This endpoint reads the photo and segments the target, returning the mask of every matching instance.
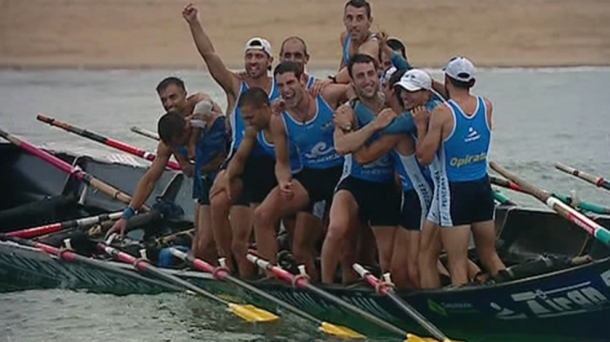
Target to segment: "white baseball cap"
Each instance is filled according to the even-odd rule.
[[[393,66],[389,67],[386,72],[382,75],[381,80],[381,84],[385,85],[389,81],[392,76],[397,70],[397,68]]]
[[[452,58],[451,58],[447,64],[443,69],[446,75],[455,80],[463,82],[469,82],[475,78],[476,69],[474,65],[471,61],[464,57],[457,56]]]
[[[411,69],[405,73],[395,85],[403,88],[408,91],[412,92],[422,90],[430,90],[432,87],[432,79],[429,74],[422,70],[418,69]]]
[[[250,49],[256,49],[261,50],[268,54],[268,56],[273,56],[272,52],[271,45],[268,40],[265,39],[260,37],[254,37],[247,41],[244,48],[244,52],[245,52]]]

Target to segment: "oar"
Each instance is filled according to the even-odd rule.
[[[107,262],[86,257],[78,254],[68,249],[61,248],[57,248],[53,246],[31,240],[23,239],[18,237],[0,236],[0,240],[12,241],[18,244],[38,249],[50,255],[55,256],[60,260],[65,261],[82,263],[97,268],[106,270],[118,274],[156,285],[171,291],[181,291],[181,289],[173,285],[145,277],[133,272],[125,270],[115,265],[113,265]]]
[[[35,146],[8,133],[0,128],[0,136],[31,154],[41,159],[64,172],[74,176],[77,180],[82,181],[87,184],[105,194],[124,203],[129,204],[131,200],[131,197],[119,190],[96,178],[88,174],[77,167],[74,167],[49,153],[46,152]],[[144,205],[140,209],[146,210],[150,209]]]
[[[346,338],[366,338],[365,336],[346,327],[337,325],[322,321],[303,311],[265,292],[253,286],[230,275],[225,268],[212,266],[204,261],[187,254],[174,248],[169,248],[170,253],[178,258],[183,260],[196,269],[212,274],[216,279],[230,282],[274,303],[295,314],[318,325],[318,330],[330,335]]]
[[[129,129],[133,132],[141,135],[158,141],[159,140],[160,140],[159,136],[153,132],[150,131],[136,126],[133,126]]]
[[[372,287],[380,294],[389,297],[399,308],[405,312],[439,341],[448,342],[452,341],[443,333],[420,313],[414,308],[403,300],[394,292],[393,288],[386,283],[381,282],[372,274],[358,263],[355,263],[352,268]]]
[[[610,208],[606,208],[597,204],[583,201],[577,200],[571,197],[555,193],[549,193],[549,195],[554,197],[558,199],[564,203],[568,205],[574,206],[581,210],[595,213],[605,215],[610,213]],[[515,191],[523,193],[529,193],[524,190],[517,184],[509,180],[498,178],[499,177],[489,176],[490,180],[493,184]]]
[[[267,261],[251,253],[248,253],[247,258],[248,260],[256,265],[260,268],[271,272],[278,278],[293,285],[293,287],[310,291],[324,299],[333,302],[341,307],[349,310],[359,316],[383,328],[402,336],[405,336],[409,342],[416,341],[435,341],[427,338],[423,338],[405,331],[389,323],[384,321],[373,315],[335,296],[315,286],[311,285],[306,277],[301,276],[297,277],[291,273],[271,264]]]
[[[211,300],[226,306],[228,311],[243,319],[248,322],[268,322],[276,320],[280,318],[274,314],[251,305],[244,305],[229,302],[187,281],[170,274],[163,270],[154,266],[144,259],[137,259],[129,254],[120,251],[112,247],[99,242],[97,245],[100,250],[125,263],[130,264],[137,270],[141,272],[147,272],[156,276],[164,280],[184,288],[203,296]]]
[[[49,224],[36,227],[23,229],[6,233],[5,235],[8,236],[24,238],[30,238],[56,232],[64,229],[77,228],[87,228],[95,224],[110,220],[116,220],[120,218],[122,214],[122,211],[118,212],[112,213],[107,213],[99,215],[56,223]]]
[[[53,118],[48,117],[42,114],[37,114],[37,120],[81,136],[105,145],[131,154],[140,157],[149,161],[153,161],[156,157],[155,153],[151,153],[116,140],[100,135],[100,134],[65,123]],[[181,170],[180,165],[176,162],[170,160],[166,163],[168,167],[174,170]]]
[[[522,189],[542,202],[562,216],[571,222],[582,228],[601,242],[610,246],[610,231],[595,222],[573,208],[567,205],[556,198],[551,196],[548,192],[538,189],[533,185],[521,179],[513,173],[505,169],[493,161],[490,163],[490,167],[506,178],[513,181]]]
[[[504,205],[517,206],[517,204],[508,198],[505,194],[500,191],[496,189],[493,190],[493,195],[494,199],[500,203],[500,205]]]
[[[555,167],[559,170],[577,177],[590,183],[610,191],[610,182],[601,177],[588,174],[582,171],[566,165],[559,163],[555,163]]]

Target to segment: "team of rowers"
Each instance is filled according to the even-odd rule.
[[[480,259],[487,273],[493,277],[505,268],[495,250],[494,203],[487,173],[487,157],[491,140],[492,102],[469,93],[475,82],[475,66],[465,57],[453,57],[445,66],[443,83],[434,80],[424,71],[412,68],[407,61],[404,44],[382,32],[371,33],[371,5],[365,0],[350,0],[345,5],[343,18],[346,29],[341,35],[342,56],[339,73],[327,79],[319,79],[305,72],[309,57],[305,41],[297,36],[283,40],[279,55],[280,63],[273,67],[274,56],[269,41],[260,37],[249,39],[244,48],[244,72],[231,72],[216,52],[198,17],[198,10],[190,4],[182,11],[196,46],[213,78],[224,90],[228,103],[225,116],[219,105],[203,92],[188,95],[184,83],[179,78],[169,77],[160,82],[156,90],[166,112],[158,121],[159,141],[156,158],[138,184],[130,204],[111,230],[124,233],[126,222],[148,198],[172,154],[179,161],[185,174],[194,177],[193,196],[196,200],[196,232],[191,253],[216,266],[218,257],[225,257],[228,268],[246,280],[260,276],[246,258],[253,236],[259,255],[276,264],[278,251],[277,233],[281,223],[290,235],[290,249],[296,262],[304,265],[311,280],[329,284],[338,281],[337,270],[341,263],[341,283],[348,284],[359,279],[350,266],[356,261],[370,265],[377,263],[383,272],[390,272],[393,283],[399,288],[437,288],[441,286],[440,274],[450,275],[453,286],[462,286],[482,271],[468,259],[468,246],[471,233]],[[448,254],[447,270],[438,259],[443,248]],[[317,256],[321,261],[321,267],[316,267]]]

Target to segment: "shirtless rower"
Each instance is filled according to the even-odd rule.
[[[264,151],[259,145],[246,163],[243,179],[243,190],[237,198],[228,196],[225,192],[216,193],[211,199],[213,230],[219,253],[227,259],[227,266],[233,270],[235,260],[239,269],[240,276],[247,278],[251,276],[255,270],[253,265],[246,258],[247,252],[252,231],[251,208],[260,203],[266,194],[260,185],[264,184],[266,175],[273,172],[274,160],[264,155]],[[270,44],[266,39],[258,37],[250,39],[246,44],[244,50],[244,60],[247,77],[243,80],[236,74],[230,71],[216,52],[210,39],[204,30],[197,16],[198,10],[190,3],[184,9],[183,16],[188,23],[196,46],[204,60],[212,77],[223,89],[227,97],[227,113],[230,129],[232,133],[232,141],[229,159],[234,155],[243,139],[245,128],[245,124],[240,114],[240,109],[237,103],[241,94],[251,87],[259,87],[267,92],[271,101],[278,97],[280,93],[275,90],[273,79],[266,74],[271,68],[273,57]],[[215,182],[222,180],[224,172],[220,172]],[[229,222],[229,210],[231,215],[231,221]]]
[[[335,152],[333,140],[333,111],[344,100],[348,85],[330,85],[322,89],[322,93],[315,97],[307,91],[305,80],[302,76],[302,70],[296,62],[286,61],[279,64],[274,70],[275,81],[280,91],[284,107],[279,115],[274,115],[271,120],[272,133],[277,157],[275,170],[278,186],[272,190],[255,212],[254,226],[258,252],[272,263],[276,262],[277,245],[275,234],[276,223],[280,218],[298,212],[293,244],[293,254],[296,261],[305,265],[307,272],[313,280],[317,278],[317,272],[314,265],[313,253],[317,235],[313,226],[307,225],[305,221],[313,209],[314,203],[321,201],[330,202],[334,188],[341,174],[343,158]],[[288,146],[295,145],[303,164],[303,169],[293,177],[289,170]]]
[[[492,192],[487,172],[487,158],[491,140],[492,118],[492,102],[485,98],[471,95],[470,90],[475,84],[475,68],[471,61],[463,57],[453,57],[444,68],[445,76],[444,82],[450,100],[431,111],[423,107],[417,107],[412,111],[417,128],[418,139],[416,148],[418,159],[424,165],[431,164],[437,155],[439,162],[439,173],[434,195],[439,207],[440,232],[443,245],[447,252],[451,278],[453,286],[460,286],[468,283],[468,246],[469,236],[472,230],[477,251],[480,259],[492,276],[505,268],[495,249],[494,206]]]
[[[337,126],[334,131],[336,151],[345,156],[343,175],[334,195],[330,211],[330,221],[327,235],[322,250],[322,282],[332,284],[339,259],[342,253],[344,271],[350,270],[354,260],[349,242],[360,235],[356,223],[361,219],[370,224],[377,243],[380,267],[384,272],[389,271],[393,245],[393,239],[400,216],[400,192],[396,186],[394,178],[394,165],[391,157],[388,153],[367,164],[360,164],[353,154],[362,146],[369,144],[380,138],[379,131],[388,125],[396,117],[396,113],[388,108],[384,109],[385,103],[380,93],[378,67],[377,61],[369,55],[357,54],[352,57],[348,66],[351,82],[356,91],[358,99],[340,107],[335,115],[349,117],[347,126]],[[368,116],[372,113],[376,116],[375,120],[366,125],[361,124],[360,116]],[[345,272],[343,282],[347,281]]]

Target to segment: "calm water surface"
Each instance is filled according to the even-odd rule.
[[[565,194],[574,189],[582,199],[610,206],[610,194],[553,169],[554,162],[562,162],[594,174],[610,177],[610,97],[606,95],[610,86],[610,69],[585,69],[558,70],[501,70],[480,72],[475,93],[489,97],[494,103],[494,132],[491,159],[542,188]],[[0,294],[0,341],[194,341],[256,341],[331,340],[318,334],[312,326],[292,316],[273,326],[254,326],[243,323],[206,301],[170,294],[151,296],[125,296],[99,295],[60,290],[37,290]],[[172,72],[160,71],[111,71],[101,72],[79,71],[0,71],[0,127],[17,136],[44,147],[89,154],[105,158],[117,157],[117,151],[41,123],[35,119],[37,112],[152,151],[155,146],[153,141],[130,132],[128,127],[137,126],[154,130],[157,118],[164,113],[154,90],[161,79],[169,75],[176,75],[184,79],[190,91],[206,91],[224,105],[226,101],[221,90],[205,72],[189,71]],[[514,336],[477,336],[469,341],[564,341],[558,337],[520,336],[516,331]],[[536,200],[524,195],[506,192],[514,201],[527,206],[542,207]],[[312,73],[324,77],[333,71],[320,70]]]

